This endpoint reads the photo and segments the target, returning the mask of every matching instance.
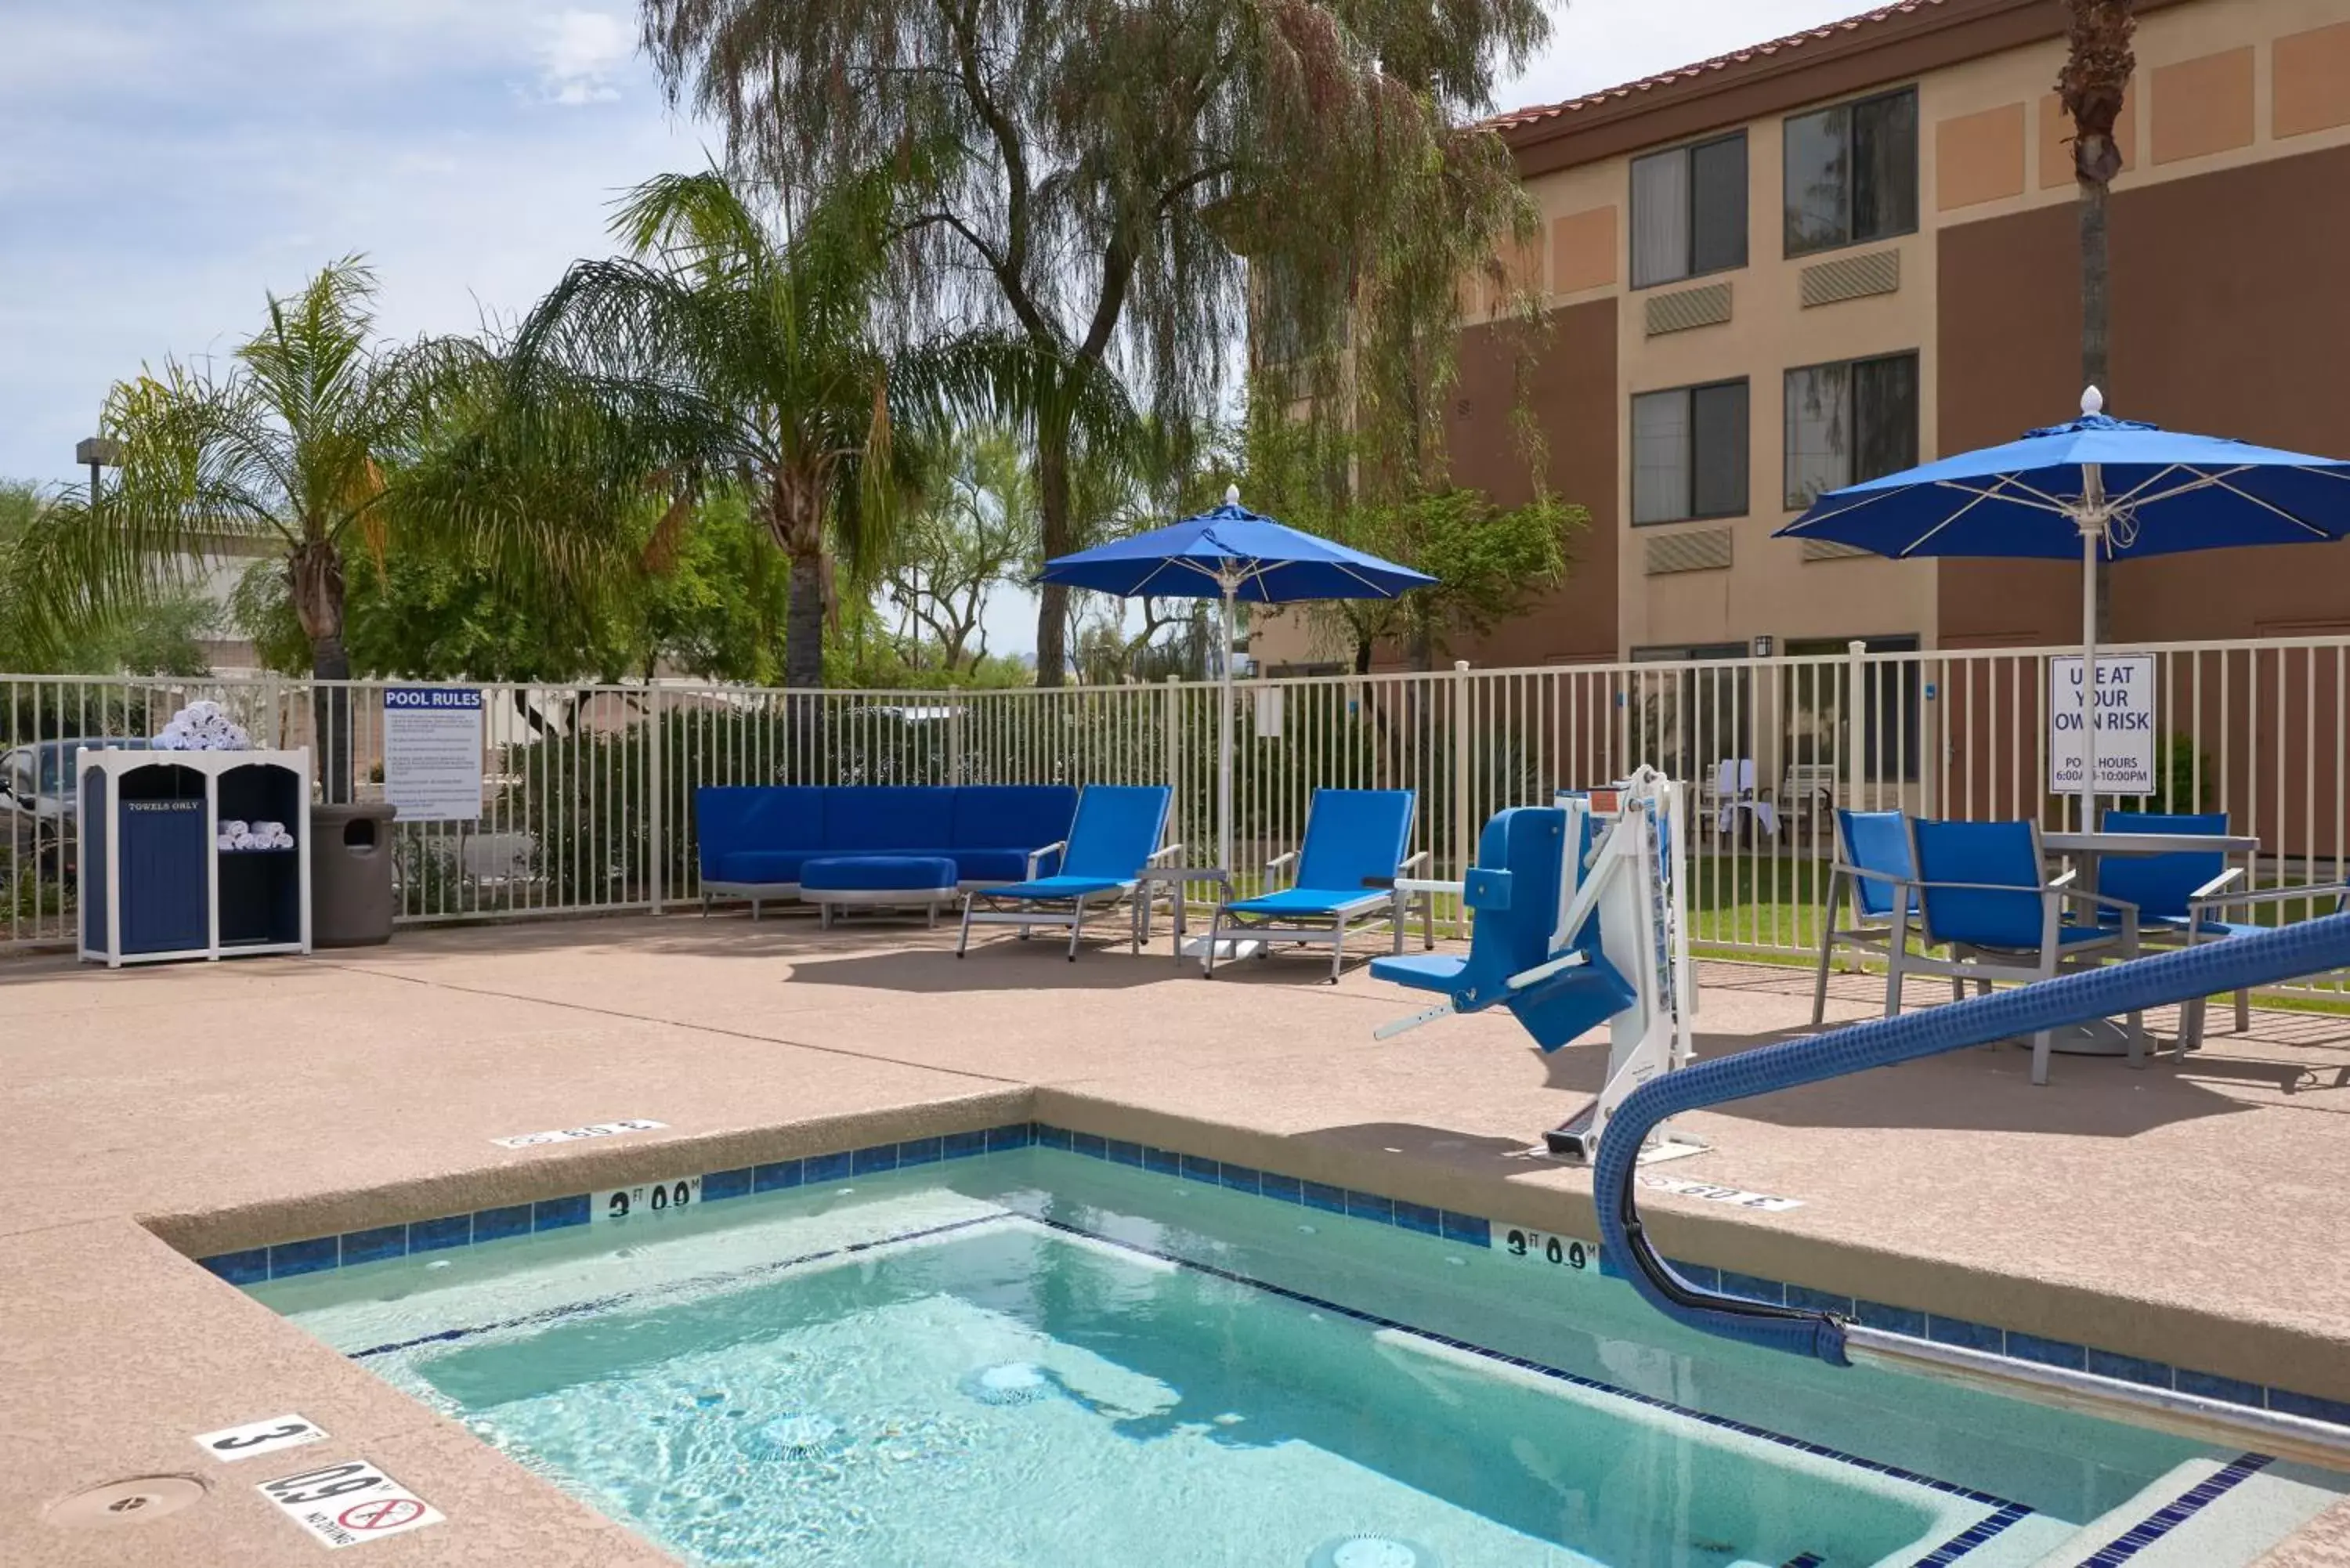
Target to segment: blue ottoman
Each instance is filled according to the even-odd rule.
[[[801,866],[798,883],[800,900],[818,905],[821,927],[828,928],[836,907],[889,907],[924,906],[930,926],[935,929],[939,906],[958,897],[958,867],[954,860],[946,857],[878,855],[809,858]]]

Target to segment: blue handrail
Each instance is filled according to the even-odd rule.
[[[1620,1271],[1651,1304],[1680,1323],[1720,1336],[1847,1366],[1845,1322],[1833,1314],[1769,1305],[1700,1291],[1676,1274],[1648,1241],[1637,1211],[1634,1180],[1639,1147],[1653,1126],[1678,1113],[2049,1029],[2350,967],[2350,914],[2340,914],[2109,966],[1898,1017],[1866,1022],[1813,1037],[1704,1062],[1649,1081],[1627,1098],[1607,1127],[1594,1171],[1594,1189],[1603,1245],[1625,1264]]]

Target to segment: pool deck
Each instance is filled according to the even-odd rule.
[[[319,1550],[252,1489],[298,1468],[365,1457],[432,1501],[449,1522],[369,1543],[367,1564],[658,1564],[671,1560],[377,1380],[186,1259],[385,1223],[1029,1118],[1577,1235],[1595,1235],[1586,1175],[1524,1153],[1596,1086],[1605,1051],[1596,1039],[1543,1059],[1504,1017],[1455,1018],[1381,1044],[1370,1031],[1419,1003],[1357,970],[1330,988],[1309,958],[1234,967],[1209,984],[1166,955],[1107,950],[1066,964],[1048,941],[994,940],[958,963],[949,930],[719,916],[403,932],[392,946],[342,954],[106,972],[45,957],[0,961],[0,1563],[35,1564],[307,1565]],[[1801,1200],[1777,1214],[1644,1190],[1652,1233],[1676,1257],[2350,1401],[2350,1018],[2258,1012],[2248,1037],[2220,1033],[2185,1064],[2057,1057],[2049,1086],[2032,1088],[2021,1050],[1970,1051],[1758,1099],[1679,1124],[1714,1147],[1665,1172]],[[1807,1033],[1809,973],[1709,963],[1699,1027],[1704,1057]],[[45,1521],[47,1505],[88,1486],[163,1473],[198,1478],[209,1495],[168,1516],[70,1531]],[[333,1433],[330,1441],[231,1467],[199,1453],[192,1435],[291,1410]],[[2336,1510],[2269,1558],[2274,1568],[2350,1564],[2350,1509]],[[490,1138],[631,1116],[667,1123],[660,1132],[508,1151]],[[1867,1016],[1882,982],[1837,978],[1831,1018]]]

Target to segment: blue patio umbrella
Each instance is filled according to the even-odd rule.
[[[1048,561],[1035,579],[1125,597],[1166,597],[1221,599],[1223,607],[1224,657],[1220,659],[1219,864],[1229,870],[1232,859],[1231,640],[1236,602],[1274,604],[1338,598],[1391,598],[1437,579],[1288,526],[1241,506],[1236,487],[1228,487],[1222,504],[1166,526]]]
[[[2096,670],[2095,562],[2202,549],[2338,540],[2350,533],[2350,463],[2116,419],[2104,413],[2102,395],[2092,386],[2084,395],[2079,419],[2030,432],[2015,441],[1960,454],[1825,493],[1776,535],[1825,540],[1898,558],[1922,556],[2080,559],[2083,566],[2083,690],[2094,693]],[[2092,826],[2096,763],[2095,726],[2083,724],[2082,826]]]

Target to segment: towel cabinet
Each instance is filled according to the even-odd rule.
[[[187,752],[83,748],[78,754],[76,775],[79,957],[109,965],[311,950],[308,751]],[[218,843],[221,823],[279,822],[294,840],[288,846],[227,848]]]

